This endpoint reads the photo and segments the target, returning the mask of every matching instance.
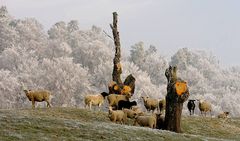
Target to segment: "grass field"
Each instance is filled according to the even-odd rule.
[[[129,120],[128,125],[113,124],[115,123],[110,122],[107,116],[107,112],[91,111],[83,109],[71,108],[51,108],[49,109],[43,108],[34,110],[30,109],[0,110],[0,141],[7,141],[19,140],[30,141],[43,141],[47,140],[60,141],[66,140],[67,141],[84,140],[82,141],[92,140],[97,141],[101,140],[114,141],[138,141],[177,140],[177,141],[182,140],[217,140],[215,141],[224,140],[240,140],[240,119],[229,119],[226,121],[220,120],[216,118],[191,117],[187,116],[182,118],[182,128],[184,133],[179,134],[162,130],[131,126],[133,121]]]

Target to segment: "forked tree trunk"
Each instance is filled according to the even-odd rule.
[[[121,49],[119,34],[117,24],[118,20],[117,16],[118,16],[116,12],[113,12],[113,24],[110,24],[110,28],[111,27],[114,39],[115,49],[115,55],[113,61],[114,66],[113,67],[112,80],[116,82],[121,88],[123,84],[122,83],[121,77],[122,69],[120,61],[121,55],[121,51],[120,47]]]
[[[172,131],[179,133],[181,133],[181,116],[182,112],[183,104],[188,98],[189,97],[189,93],[188,88],[186,82],[177,77],[177,67],[168,66],[170,67],[167,70],[166,68],[165,74],[167,78],[168,82],[167,88],[166,105],[166,112],[165,116],[164,129]]]

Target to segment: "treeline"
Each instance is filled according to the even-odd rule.
[[[93,26],[88,30],[81,30],[77,20],[66,23],[62,21],[55,24],[46,32],[38,21],[32,18],[20,19],[13,18],[8,12],[6,7],[1,7],[0,10],[0,102],[0,108],[16,108],[30,106],[21,88],[21,82],[30,89],[46,89],[52,91],[53,95],[52,104],[56,106],[82,106],[84,95],[91,93],[98,93],[103,91],[107,91],[107,84],[111,81],[112,65],[112,60],[114,53],[114,46],[112,40],[105,35],[100,27]],[[179,76],[188,82],[190,93],[190,99],[200,98],[204,98],[211,101],[215,112],[223,111],[230,111],[233,116],[240,116],[240,105],[238,102],[240,99],[239,91],[240,79],[240,71],[239,67],[233,67],[225,69],[220,66],[217,59],[211,54],[204,51],[195,51],[185,48],[179,50],[168,60],[160,54],[155,46],[146,47],[142,41],[131,46],[130,55],[122,57],[122,65],[123,71],[122,78],[126,78],[128,74],[133,74],[136,79],[136,87],[133,99],[139,100],[141,96],[150,96],[156,98],[163,98],[166,94],[166,79],[164,75],[165,69],[170,65],[177,65],[180,73]]]

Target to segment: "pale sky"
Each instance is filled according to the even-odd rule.
[[[240,0],[0,0],[0,5],[5,5],[12,16],[16,18],[34,17],[43,24],[46,30],[50,28],[55,23],[59,21],[69,22],[71,20],[78,20],[81,29],[89,29],[93,25],[98,26],[105,30],[111,35],[111,31],[109,25],[112,21],[112,12],[114,11],[118,12],[119,18],[120,38],[123,49],[129,49],[130,46],[140,41],[144,42],[146,46],[153,45],[157,47],[159,52],[165,56],[171,56],[180,48],[186,47],[196,49],[202,49],[212,51],[224,66],[236,65],[240,66],[240,15]]]

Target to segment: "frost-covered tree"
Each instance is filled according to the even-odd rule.
[[[23,43],[27,42],[27,43],[32,45],[40,43],[45,41],[47,36],[45,34],[42,26],[36,19],[32,18],[27,18],[23,20],[15,20],[13,21],[15,26],[14,26],[16,31],[20,36],[21,43]]]
[[[49,29],[48,34],[50,39],[59,39],[61,41],[65,41],[67,37],[68,32],[66,23],[62,21],[60,22],[58,22]]]
[[[130,55],[129,61],[131,61],[139,66],[141,66],[145,61],[145,55],[146,57],[145,53],[144,44],[143,42],[139,42],[139,43],[134,44],[136,45],[131,46]]]
[[[102,62],[112,60],[113,53],[113,47],[111,43],[109,41],[103,34],[100,28],[93,26],[91,30],[85,31],[80,31],[77,33],[71,34],[71,35],[68,41],[69,45],[73,48],[73,52],[74,62],[79,63],[81,63],[84,67],[88,67],[90,72],[93,72],[96,67]]]
[[[129,61],[133,62],[135,64],[142,70],[147,72],[150,76],[151,80],[153,84],[158,85],[166,83],[165,80],[164,76],[164,72],[168,65],[167,60],[163,57],[158,54],[156,47],[152,46],[152,45],[146,50],[145,50],[143,41],[138,43],[132,46],[130,51],[131,53],[129,59]]]
[[[35,83],[42,85],[43,88],[46,88],[52,91],[53,95],[52,104],[60,106],[78,106],[83,104],[83,99],[84,95],[94,90],[94,87],[92,87],[89,81],[90,77],[88,73],[88,70],[84,69],[80,64],[74,64],[72,58],[68,58],[63,57],[59,58],[56,58],[52,60],[46,59],[45,58],[40,66],[41,69],[42,67],[42,73],[39,73],[39,76],[36,76],[37,78]]]
[[[6,101],[12,99],[12,105],[10,107],[8,103],[7,108],[15,107],[17,103],[19,108],[20,107],[27,102],[26,96],[23,93],[21,87],[19,83],[23,83],[27,88],[32,89],[47,89],[53,92],[53,101],[54,105],[59,106],[63,105],[68,106],[75,105],[82,105],[83,101],[82,100],[85,94],[92,91],[96,91],[95,87],[92,87],[90,83],[90,77],[87,69],[83,68],[81,64],[77,64],[73,62],[73,58],[70,58],[72,54],[72,48],[68,45],[67,40],[61,37],[51,38],[47,42],[47,37],[43,31],[42,26],[34,19],[29,19],[21,20],[11,19],[8,21],[3,18],[7,17],[2,15],[1,20],[5,22],[5,27],[0,29],[11,29],[16,35],[18,42],[15,42],[11,40],[3,40],[7,43],[5,48],[4,46],[0,57],[0,68],[2,73],[6,73],[5,70],[10,74],[5,76],[11,75],[11,78],[15,78],[17,84],[13,86],[13,93],[19,94],[16,101],[13,97],[17,95],[9,95],[9,97],[5,96]],[[8,38],[13,38],[16,36],[6,33],[8,32],[1,32],[1,39]],[[6,10],[4,8],[0,10],[5,11],[5,16],[6,14]],[[73,21],[71,26],[70,24],[69,27],[74,25]],[[62,26],[60,22],[59,27]]]
[[[72,53],[72,48],[65,42],[61,42],[58,40],[49,40],[48,44],[49,45],[42,50],[42,51],[44,58],[52,58],[50,59],[61,57],[70,57]]]
[[[2,6],[0,9],[0,54],[5,48],[10,47],[17,43],[18,39],[19,41],[18,35],[14,29],[14,27],[12,23],[13,21],[13,19],[9,14],[5,6]]]
[[[0,108],[16,108],[17,106],[17,102],[19,101],[20,93],[18,93],[19,89],[19,84],[16,76],[12,75],[10,71],[6,70],[4,70],[0,69],[0,94],[1,92],[0,99]]]
[[[27,48],[19,46],[12,46],[14,47],[6,48],[0,55],[0,68],[3,69],[11,71],[12,73],[16,73],[16,74],[24,70],[26,70],[31,71],[31,67],[34,67],[37,63],[38,65],[38,60],[36,55],[34,51],[35,50],[28,50]]]
[[[79,31],[79,25],[78,21],[74,20],[73,20],[69,22],[67,26],[67,29],[69,33],[76,32],[74,31]]]
[[[141,100],[141,96],[147,96],[155,98],[164,98],[165,94],[166,96],[166,91],[165,86],[163,87],[158,86],[153,84],[150,77],[148,73],[143,71],[137,66],[134,63],[126,61],[123,61],[122,64],[123,69],[122,78],[126,78],[129,74],[131,74],[135,77],[136,81],[135,86],[135,93],[133,97],[133,99]]]
[[[105,37],[101,29],[93,25],[91,30],[87,30],[85,31],[79,30],[79,26],[77,21],[70,21],[67,26],[66,26],[65,22],[60,22],[56,24],[48,31],[49,37],[51,39],[58,39],[60,43],[61,42],[66,42],[72,49],[72,55],[75,63],[79,63],[83,65],[83,67],[87,67],[91,73],[92,73],[101,61],[107,61],[111,59],[112,57],[113,44]]]
[[[97,88],[100,90],[98,91],[104,91],[108,92],[108,87],[109,81],[110,83],[112,79],[112,75],[111,77],[113,63],[110,59],[109,61],[101,61],[101,64],[97,65],[97,67],[95,67],[94,71],[91,77],[91,84]]]

